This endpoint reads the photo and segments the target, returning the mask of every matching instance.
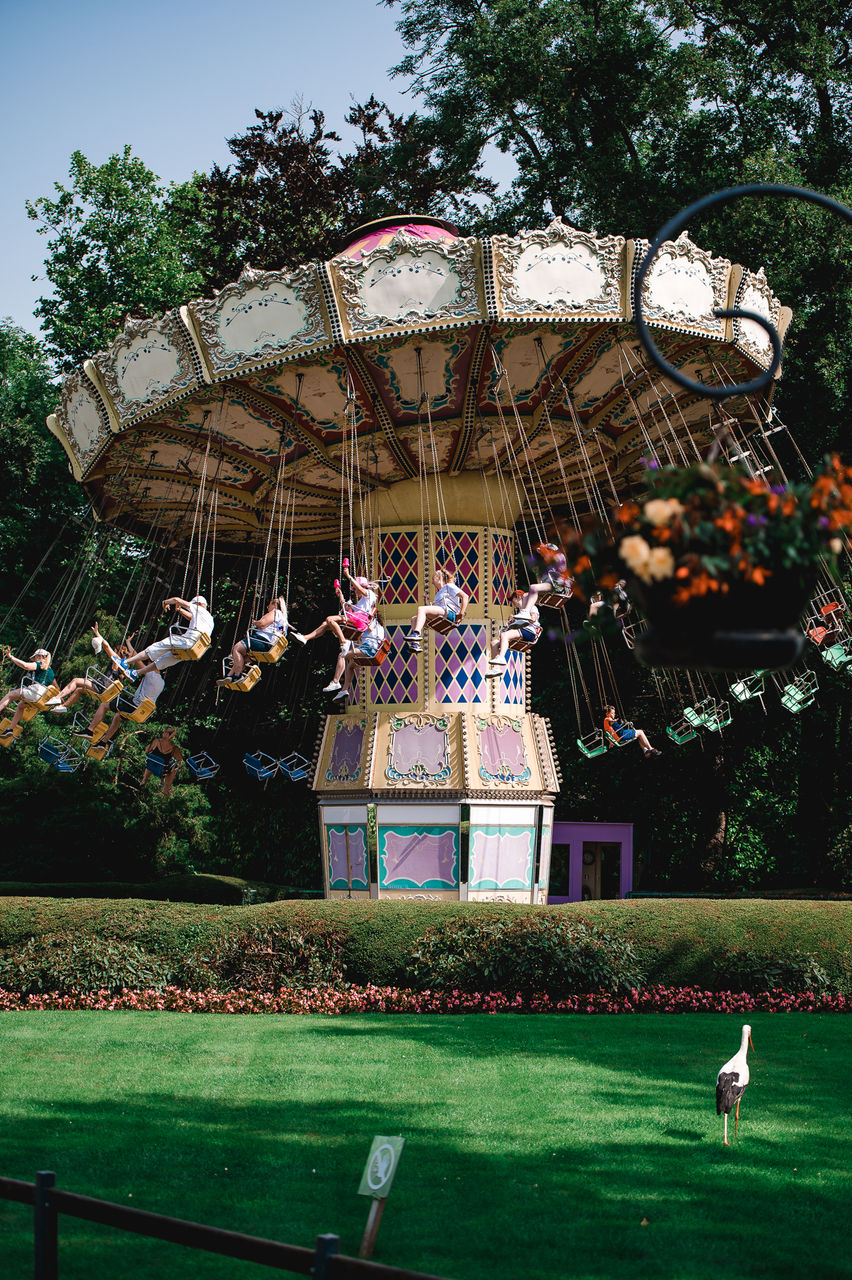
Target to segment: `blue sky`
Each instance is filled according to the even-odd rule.
[[[395,28],[396,12],[367,0],[242,0],[145,0],[135,4],[94,0],[0,0],[0,29],[4,35],[0,95],[4,125],[0,151],[0,241],[3,251],[0,313],[33,332],[39,332],[33,309],[47,282],[29,279],[42,271],[45,242],[26,215],[25,200],[53,193],[53,183],[66,180],[70,153],[78,149],[97,164],[127,145],[164,180],[181,180],[228,158],[226,139],[254,122],[254,108],[287,107],[296,96],[325,111],[328,124],[340,131],[349,104],[374,92],[397,110],[413,109],[409,99],[402,96],[403,81],[390,79],[387,71],[403,54]]]

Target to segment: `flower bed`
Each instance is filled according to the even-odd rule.
[[[424,991],[370,985],[341,987],[319,986],[266,993],[243,989],[194,991],[171,987],[161,990],[123,990],[116,995],[104,990],[90,994],[61,995],[57,993],[19,994],[0,991],[0,1012],[51,1010],[126,1010],[248,1014],[304,1014],[403,1013],[446,1014],[515,1012],[519,1013],[622,1014],[657,1013],[852,1012],[852,999],[841,994],[795,993],[776,990],[753,994],[742,992],[715,992],[693,987],[654,986],[620,995],[599,992],[553,1000],[545,994],[525,998],[496,992],[466,994],[458,991]]]

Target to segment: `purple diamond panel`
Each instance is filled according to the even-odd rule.
[[[514,584],[514,538],[507,534],[494,534],[493,539],[493,556],[492,579],[493,600],[496,605],[508,605]]]
[[[404,638],[408,631],[408,626],[391,626],[385,628],[391,641],[390,656],[378,667],[367,667],[370,681],[369,696],[371,705],[392,705],[416,703],[419,697],[419,655],[408,652],[404,644]]]
[[[435,561],[438,566],[450,560],[456,565],[456,583],[469,597],[472,604],[482,604],[480,585],[480,547],[481,539],[479,534],[459,531],[450,531],[444,534],[437,534],[434,541]]]
[[[487,682],[485,678],[487,630],[484,624],[461,625],[446,637],[436,637],[435,680],[435,696],[438,703],[481,704],[487,701]]]
[[[524,707],[525,703],[525,668],[524,655],[510,651],[507,655],[507,666],[499,682],[499,699],[502,703]]]
[[[404,532],[388,532],[382,535],[380,553],[381,601],[387,605],[400,604],[405,605],[419,603],[420,588],[419,559],[420,534],[416,531]]]

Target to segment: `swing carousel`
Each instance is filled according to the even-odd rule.
[[[360,666],[357,700],[327,717],[311,778],[319,805],[326,890],[330,896],[543,901],[547,892],[554,799],[561,783],[547,719],[530,712],[529,654],[519,645],[498,679],[486,679],[488,645],[512,615],[511,592],[528,581],[530,554],[558,519],[608,510],[640,485],[644,459],[693,460],[720,430],[758,465],[772,447],[771,389],[717,404],[665,377],[644,354],[631,319],[631,282],[648,245],[614,236],[597,238],[555,220],[547,229],[475,240],[438,219],[399,216],[359,228],[331,261],[307,264],[293,272],[244,270],[238,282],[156,319],[130,320],[114,344],[65,380],[60,408],[49,420],[100,522],[143,538],[166,529],[172,549],[203,536],[224,551],[268,555],[274,528],[278,543],[335,546],[357,574],[377,583],[386,643]],[[642,284],[645,317],[669,363],[695,381],[740,384],[771,364],[767,331],[751,321],[714,314],[735,306],[764,315],[782,336],[790,318],[762,274],[710,255],[684,235],[664,245]],[[424,632],[421,653],[404,643],[416,605],[428,602],[434,571],[451,563],[469,603],[463,620]],[[555,592],[548,611],[558,621],[564,602]],[[297,582],[288,593],[300,627]]]

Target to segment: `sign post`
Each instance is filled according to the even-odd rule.
[[[371,1258],[385,1203],[395,1176],[400,1156],[406,1140],[402,1137],[376,1136],[373,1141],[358,1190],[358,1194],[372,1197],[372,1202],[358,1256],[362,1258]]]

